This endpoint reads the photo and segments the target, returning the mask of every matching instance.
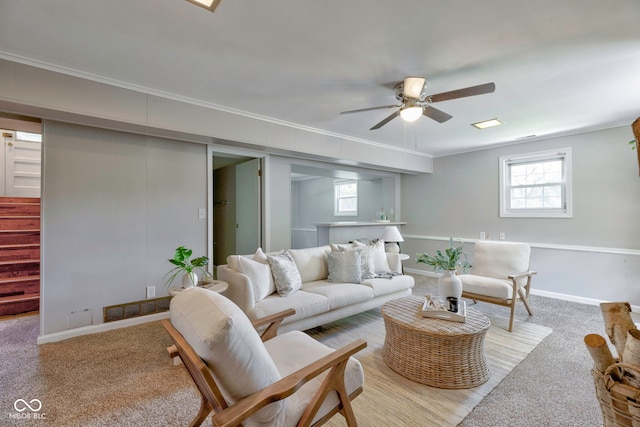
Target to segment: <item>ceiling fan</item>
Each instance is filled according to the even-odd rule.
[[[340,114],[348,114],[390,108],[399,108],[396,111],[369,129],[372,130],[378,129],[385,125],[396,117],[400,116],[406,121],[411,122],[416,120],[422,115],[426,116],[442,124],[453,117],[442,111],[431,106],[430,104],[443,101],[495,92],[495,86],[494,82],[455,90],[432,95],[426,95],[426,88],[425,79],[420,77],[407,77],[403,81],[398,83],[394,86],[395,96],[400,104],[381,106],[340,112]]]

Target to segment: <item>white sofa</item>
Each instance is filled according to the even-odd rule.
[[[375,270],[380,277],[385,270],[396,275],[384,277],[365,278],[359,283],[334,283],[329,277],[328,252],[338,252],[337,244],[311,248],[286,250],[294,261],[302,283],[301,288],[286,296],[282,296],[271,286],[264,297],[255,294],[263,292],[257,282],[265,282],[265,271],[257,273],[253,268],[269,270],[271,264],[266,261],[267,256],[276,254],[264,254],[260,249],[253,255],[233,255],[227,258],[228,264],[218,266],[217,277],[230,285],[224,294],[240,307],[252,321],[290,308],[296,309],[295,315],[286,318],[279,329],[282,332],[293,330],[305,330],[378,307],[387,301],[411,295],[411,289],[414,285],[414,277],[402,274],[402,264],[398,254],[384,252],[384,242],[380,242],[376,259]]]

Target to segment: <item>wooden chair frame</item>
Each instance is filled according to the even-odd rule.
[[[216,383],[208,367],[178,331],[174,328],[169,319],[165,319],[161,321],[175,344],[167,348],[170,357],[179,356],[183,362],[199,391],[201,396],[201,405],[198,413],[191,422],[190,426],[199,426],[212,411],[212,425],[216,427],[242,426],[243,421],[268,404],[290,396],[308,381],[326,371],[329,372],[306,409],[297,425],[301,427],[310,426],[326,397],[332,390],[336,391],[340,404],[312,426],[319,426],[339,412],[344,416],[349,427],[356,427],[357,423],[350,401],[362,392],[361,386],[349,395],[346,390],[344,382],[344,374],[349,358],[367,346],[366,341],[359,339],[306,366],[263,389],[229,406]],[[295,313],[293,308],[252,322],[255,328],[267,325],[260,336],[263,342],[276,336],[278,328],[284,318]]]
[[[475,302],[479,301],[510,307],[510,317],[508,331],[512,333],[516,303],[518,299],[522,300],[530,317],[533,315],[528,299],[529,298],[531,281],[533,275],[538,273],[535,271],[528,271],[523,273],[507,276],[512,282],[513,289],[512,292],[512,298],[508,299],[497,298],[463,291],[462,293],[462,297],[471,299]],[[526,277],[527,279],[526,285],[522,287],[518,286],[517,280]]]

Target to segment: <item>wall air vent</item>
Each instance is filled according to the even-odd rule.
[[[104,307],[103,309],[104,323],[120,320],[147,315],[168,311],[171,297],[169,296],[159,298],[149,299],[110,306]]]

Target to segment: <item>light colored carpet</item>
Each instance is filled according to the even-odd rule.
[[[3,344],[0,350],[0,382],[2,389],[0,396],[0,425],[24,426],[27,420],[15,418],[14,401],[38,399],[43,403],[39,414],[46,418],[37,425],[74,426],[185,426],[198,410],[199,396],[183,366],[174,366],[164,351],[171,342],[159,322],[155,322],[39,346],[35,345],[38,327],[38,316],[13,319],[0,322],[0,339]],[[360,337],[368,340],[368,348],[357,355],[365,367],[366,382],[364,393],[354,401],[356,414],[362,426],[439,426],[456,425],[530,352],[551,332],[550,328],[528,323],[517,323],[514,334],[505,332],[506,319],[491,317],[493,324],[487,334],[485,342],[491,374],[490,380],[482,386],[467,390],[441,390],[411,382],[389,370],[381,360],[380,351],[384,337],[384,326],[378,310],[373,310],[309,332],[331,346],[338,346]],[[341,416],[335,416],[330,425],[341,425]]]

